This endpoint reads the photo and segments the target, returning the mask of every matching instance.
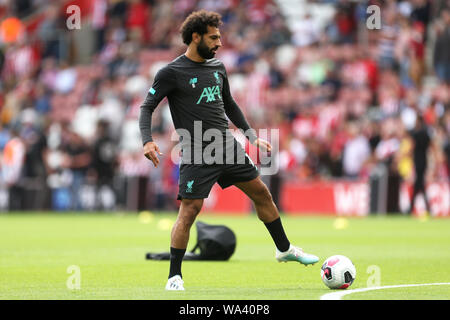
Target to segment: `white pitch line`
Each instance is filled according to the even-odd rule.
[[[342,297],[346,295],[354,293],[370,291],[374,290],[378,290],[394,288],[409,287],[429,286],[438,285],[450,285],[450,283],[429,283],[427,284],[413,284],[397,285],[383,286],[379,286],[364,288],[348,290],[329,293],[321,296],[319,300],[341,300]]]

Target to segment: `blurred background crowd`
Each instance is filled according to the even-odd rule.
[[[450,180],[450,0],[413,0],[409,1],[293,0],[94,0],[90,1],[0,0],[0,207],[4,210],[50,209],[59,210],[110,210],[116,208],[174,210],[178,188],[178,164],[169,156],[176,142],[170,140],[173,129],[167,102],[162,102],[153,116],[154,138],[163,153],[162,165],[155,169],[143,155],[138,125],[139,108],[159,68],[185,51],[178,29],[186,16],[194,10],[205,9],[220,12],[224,23],[221,29],[223,44],[217,55],[227,68],[233,95],[253,128],[278,128],[280,132],[279,174],[266,181],[305,181],[325,179],[369,179],[381,163],[388,171],[391,187],[406,182],[416,185],[417,192],[426,181]],[[380,28],[376,28],[376,17],[366,11],[371,4],[380,7]],[[81,29],[76,28],[77,17],[72,4],[81,8]]]

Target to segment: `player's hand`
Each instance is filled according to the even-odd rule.
[[[262,151],[267,151],[265,152],[270,153],[272,148],[271,144],[267,141],[263,139],[259,138],[258,138],[252,143],[256,146]]]
[[[157,156],[158,154],[161,155],[163,155],[162,154],[159,149],[155,142],[147,142],[144,146],[144,154],[148,159],[152,161],[155,167],[157,167],[160,161],[159,160]]]

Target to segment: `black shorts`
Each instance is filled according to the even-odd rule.
[[[213,186],[216,182],[224,189],[238,182],[243,182],[252,180],[258,177],[259,173],[257,168],[253,163],[246,161],[246,164],[213,164],[209,165],[203,164],[180,164],[179,187],[179,192],[176,200],[181,200],[182,198],[193,199],[207,198]]]

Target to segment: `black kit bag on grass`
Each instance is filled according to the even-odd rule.
[[[230,259],[234,252],[236,247],[236,238],[234,232],[228,227],[220,225],[209,225],[199,221],[196,222],[197,232],[197,242],[193,249],[189,252],[186,252],[183,260],[202,260],[225,261]],[[149,260],[170,260],[170,252],[165,252],[163,253],[147,253],[146,258]],[[201,253],[194,253],[198,248]]]

